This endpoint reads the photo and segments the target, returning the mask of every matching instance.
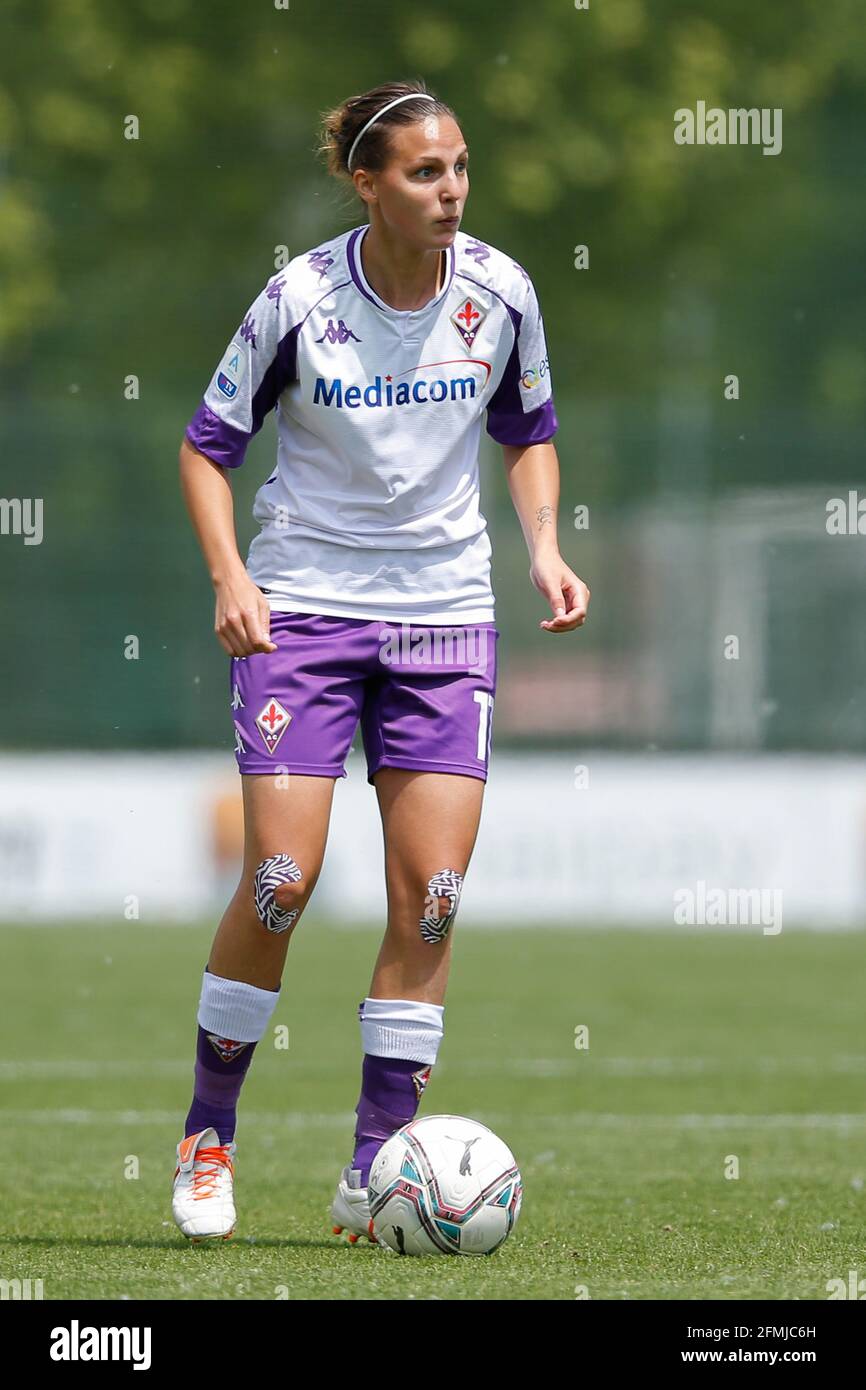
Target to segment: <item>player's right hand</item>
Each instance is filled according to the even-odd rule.
[[[215,633],[224,650],[233,657],[245,657],[256,653],[277,651],[277,645],[270,640],[270,608],[265,596],[245,571],[240,575],[216,584]]]

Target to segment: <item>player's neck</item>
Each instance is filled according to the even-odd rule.
[[[396,310],[410,310],[422,308],[438,293],[444,282],[446,255],[443,251],[429,250],[419,251],[402,243],[396,243],[372,224],[362,239],[360,253],[364,274],[369,285],[384,302]]]

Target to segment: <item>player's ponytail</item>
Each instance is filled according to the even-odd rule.
[[[325,156],[329,173],[338,178],[351,180],[352,172],[360,167],[373,171],[381,170],[386,164],[389,153],[389,129],[422,120],[428,115],[446,115],[456,119],[450,107],[428,91],[422,81],[383,84],[360,95],[351,97],[322,116],[320,152]]]

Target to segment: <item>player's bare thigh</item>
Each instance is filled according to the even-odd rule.
[[[450,963],[451,943],[459,894],[477,836],[485,786],[483,779],[463,775],[384,768],[373,776],[383,824],[388,910],[387,929],[375,967],[369,993],[372,998],[406,998],[439,1004],[443,1003]]]
[[[289,774],[283,777],[250,774],[242,777],[245,826],[245,850],[241,881],[216,933],[208,965],[214,973],[230,979],[241,980],[265,989],[276,989],[280,983],[290,938],[312,893],[321,870],[327,837],[335,778]],[[280,913],[298,914],[290,924],[280,931],[269,930],[261,915],[263,899],[272,901],[280,911],[266,914],[272,925],[281,925]],[[283,881],[256,902],[257,873],[261,883]]]

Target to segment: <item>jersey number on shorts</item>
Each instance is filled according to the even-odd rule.
[[[474,691],[474,700],[479,706],[479,719],[476,757],[486,763],[488,759],[491,733],[492,729],[492,712],[494,701],[493,697],[488,693],[483,691]]]

